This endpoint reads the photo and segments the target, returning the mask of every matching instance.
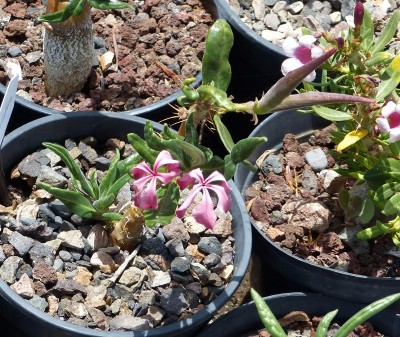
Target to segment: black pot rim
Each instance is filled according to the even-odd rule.
[[[227,0],[215,0],[215,4],[219,10],[224,12],[223,17],[227,18],[228,22],[239,32],[248,40],[253,44],[260,45],[262,48],[269,49],[276,53],[283,58],[287,57],[282,48],[275,44],[265,39],[254,31],[254,30],[247,26],[233,10]]]
[[[27,304],[25,300],[14,292],[1,278],[0,281],[0,296],[10,303],[14,301],[32,317],[38,319],[47,321],[51,326],[59,326],[65,331],[71,332],[71,337],[74,333],[79,332],[80,336],[95,337],[108,337],[112,336],[119,337],[152,337],[169,334],[190,325],[195,321],[201,321],[206,322],[211,318],[209,313],[216,313],[227,301],[233,295],[243,279],[250,259],[252,243],[252,232],[249,217],[241,196],[235,184],[231,180],[228,182],[231,190],[233,204],[232,206],[237,208],[241,216],[243,230],[244,248],[238,257],[238,263],[234,271],[232,280],[228,284],[222,293],[213,301],[191,317],[181,321],[165,326],[144,331],[130,331],[124,332],[96,330],[71,324],[51,316],[32,306]],[[141,117],[111,112],[83,111],[81,112],[69,112],[49,115],[30,122],[16,129],[6,136],[2,145],[1,149],[26,131],[36,127],[48,124],[68,118],[78,118],[82,116],[100,116],[103,118],[116,118],[122,121],[127,120],[135,120],[139,123],[144,125],[147,120]],[[155,126],[160,124],[152,122]],[[238,200],[236,206],[234,200]]]
[[[146,106],[143,106],[138,108],[122,111],[117,112],[113,111],[103,111],[108,113],[112,113],[112,112],[134,116],[139,116],[146,115],[165,106],[172,106],[176,103],[177,98],[183,94],[182,88],[176,92],[164,98],[159,101]],[[56,114],[64,114],[68,112],[65,112],[49,108],[37,103],[27,100],[17,94],[15,98],[15,103],[25,107],[28,109],[36,112],[42,116],[46,116]],[[201,71],[196,75],[196,79],[192,86],[196,86],[201,85],[202,77]],[[7,87],[0,83],[0,94],[4,95]]]
[[[308,269],[313,268],[323,271],[324,273],[335,274],[340,274],[352,279],[359,280],[367,280],[383,282],[385,284],[397,283],[400,281],[400,277],[383,278],[371,276],[360,275],[338,270],[329,268],[324,266],[320,266],[307,261],[289,253],[274,243],[269,237],[264,234],[254,222],[252,218],[249,218],[253,228],[276,250],[286,255],[291,257],[296,260],[299,264],[307,267]],[[290,110],[290,111],[274,113],[259,124],[251,133],[248,137],[254,137],[262,135],[261,131],[266,123],[269,123],[275,120],[281,118],[281,114],[288,114],[299,113],[294,110]],[[240,186],[242,198],[244,199],[247,186]],[[238,171],[236,171],[234,179],[235,181],[240,180],[238,175]],[[242,183],[248,183],[250,172],[246,177]],[[270,149],[276,150],[282,147],[279,145]],[[288,119],[290,120],[290,116]]]

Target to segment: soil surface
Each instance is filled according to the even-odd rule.
[[[280,46],[286,37],[302,35],[301,30],[307,27],[313,34],[318,35],[324,32],[329,32],[335,36],[339,36],[340,32],[348,29],[348,25],[353,25],[353,17],[356,0],[330,0],[326,1],[312,0],[279,0],[252,1],[246,0],[228,0],[231,7],[244,23],[250,27],[258,34],[268,41]],[[394,11],[400,7],[399,1],[395,0],[366,0],[362,1],[365,7],[369,12],[374,23],[375,35],[379,36],[386,24],[388,19],[392,16]],[[389,42],[387,47],[392,50],[394,54],[398,54],[400,50],[400,30],[396,38]]]
[[[62,111],[91,110],[121,111],[134,109],[154,103],[178,91],[181,86],[181,78],[195,77],[200,72],[206,34],[213,21],[210,14],[204,9],[201,0],[178,1],[164,0],[128,0],[134,9],[100,11],[92,8],[92,17],[96,52],[99,56],[109,51],[115,54],[112,64],[103,72],[97,59],[93,67],[92,72],[83,91],[69,97],[47,97],[44,88],[44,77],[42,45],[44,25],[35,25],[35,19],[46,10],[40,0],[27,1],[19,0],[0,0],[0,82],[6,86],[9,79],[4,69],[5,63],[10,59],[18,61],[23,71],[23,80],[20,81],[18,94],[26,99],[53,109]]]
[[[400,260],[398,252],[389,235],[372,240],[357,240],[356,235],[363,227],[354,219],[346,218],[338,200],[339,190],[355,185],[353,180],[339,175],[334,170],[337,164],[329,152],[333,145],[330,140],[330,129],[316,131],[305,143],[297,140],[294,135],[289,134],[284,137],[282,149],[277,153],[268,153],[257,162],[260,168],[258,179],[246,190],[247,205],[254,223],[275,243],[288,252],[315,264],[355,274],[380,277],[400,277]]]
[[[58,200],[53,198],[45,191],[37,188],[36,181],[42,181],[65,189],[69,183],[70,173],[53,153],[47,149],[40,149],[22,160],[12,173],[12,182],[9,186],[9,195],[13,197],[12,207],[0,206],[1,243],[0,248],[0,277],[17,293],[34,306],[50,315],[77,325],[103,330],[146,330],[166,325],[190,317],[216,298],[225,288],[233,275],[235,250],[231,214],[219,212],[216,226],[212,232],[196,222],[189,212],[184,219],[174,218],[169,226],[139,229],[137,252],[121,247],[109,239],[107,228],[94,219],[86,219],[72,213]],[[92,137],[81,140],[66,140],[65,145],[86,174],[93,167],[97,168],[96,179],[101,180],[109,166],[117,147],[124,159],[132,153],[132,146],[116,139],[109,139],[105,146]],[[132,190],[128,182],[120,191],[113,206],[122,213],[132,202]]]

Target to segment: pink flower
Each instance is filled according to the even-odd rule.
[[[231,199],[229,193],[231,190],[222,174],[216,171],[205,179],[204,178],[201,169],[196,169],[184,175],[177,182],[181,190],[194,183],[188,196],[181,206],[177,209],[176,214],[179,218],[182,218],[193,201],[199,192],[202,192],[203,197],[200,203],[194,207],[192,214],[196,221],[201,224],[210,229],[213,229],[216,221],[216,217],[213,203],[209,191],[214,191],[218,198],[218,203],[217,207],[226,212],[230,209],[231,203]]]
[[[289,37],[284,40],[282,46],[285,53],[289,58],[282,63],[281,70],[284,76],[285,76],[290,72],[296,69],[309,62],[313,59],[323,55],[324,50],[320,47],[313,44],[317,40],[311,35],[305,35],[299,37],[297,42],[293,37]],[[303,79],[306,81],[314,81],[316,74],[315,70]]]
[[[171,155],[168,151],[162,150],[156,158],[153,169],[145,162],[142,162],[132,169],[132,174],[135,179],[133,186],[135,191],[134,204],[138,207],[146,210],[153,209],[157,209],[158,205],[156,192],[157,184],[157,179],[164,185],[168,184],[173,179],[182,172],[179,168],[180,162],[173,159]]]
[[[376,118],[376,122],[381,132],[389,133],[389,141],[392,143],[400,139],[400,104],[397,104],[392,101],[390,101],[381,109],[382,117]]]

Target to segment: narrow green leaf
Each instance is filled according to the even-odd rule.
[[[215,114],[213,118],[214,122],[215,125],[220,138],[225,148],[230,153],[234,145],[234,142],[230,133],[227,127],[223,124],[221,120],[221,116],[219,114]]]
[[[109,210],[108,209],[113,203],[115,199],[115,195],[113,194],[108,194],[108,195],[93,202],[93,206],[97,211],[99,213],[104,213]]]
[[[396,89],[400,82],[400,55],[396,55],[385,71],[381,77],[381,81],[378,87],[378,91],[376,96],[376,100],[379,101],[383,100],[387,97]]]
[[[112,9],[117,9],[132,8],[132,7],[129,3],[116,0],[90,0],[90,6],[94,8],[103,10]]]
[[[217,19],[210,28],[207,35],[205,48],[202,63],[202,71],[203,83],[207,85],[213,84],[217,88],[226,91],[230,83],[231,77],[231,67],[229,61],[229,54],[233,45],[233,39],[234,39],[232,30],[228,22],[223,19]]]
[[[37,22],[40,23],[45,22],[54,23],[61,22],[63,17],[64,11],[65,10],[63,10],[55,12],[51,13],[43,14],[42,15],[38,17]]]
[[[95,199],[98,199],[100,196],[99,186],[97,181],[96,178],[96,169],[91,169],[89,173],[89,181],[93,189],[94,193]]]
[[[72,176],[79,182],[81,187],[83,191],[89,195],[90,197],[95,198],[94,192],[91,186],[83,173],[79,167],[71,156],[67,149],[59,145],[54,143],[44,142],[43,145],[51,150],[59,156],[65,164],[70,171]]]
[[[229,154],[224,157],[224,164],[225,162],[223,173],[226,180],[232,179],[236,171],[237,165],[235,165],[232,161],[231,154]]]
[[[116,196],[123,186],[132,179],[130,175],[128,174],[124,174],[115,181],[110,187],[107,194],[113,194]]]
[[[371,47],[373,43],[374,37],[374,24],[370,14],[368,10],[364,10],[363,22],[362,22],[360,31],[361,41],[360,49],[365,52],[369,50]]]
[[[387,216],[396,214],[399,215],[400,215],[400,193],[393,195],[387,202],[385,205],[383,212]]]
[[[393,196],[396,192],[400,190],[400,183],[390,182],[391,183],[386,183],[382,185],[378,188],[374,194],[374,200],[378,202],[381,202],[388,199]]]
[[[224,110],[225,112],[230,111],[235,111],[235,105],[228,96],[226,92],[212,85],[206,85],[202,84],[197,90],[197,91],[200,95],[200,99],[203,101],[211,100],[212,105]]]
[[[117,167],[120,157],[120,153],[118,149],[117,148],[114,157],[106,174],[103,178],[99,186],[100,197],[102,198],[106,197],[109,193],[108,192],[109,187],[114,183],[117,178]]]
[[[345,322],[336,332],[333,337],[347,337],[350,332],[356,328],[356,327],[384,309],[395,302],[400,299],[400,293],[390,295],[384,298],[374,302],[362,309]]]
[[[344,112],[326,107],[322,106],[312,106],[312,110],[318,115],[327,120],[332,121],[343,121],[350,120],[352,119],[352,115],[347,112]]]
[[[62,189],[56,188],[42,182],[38,182],[36,185],[50,193],[55,197],[62,201],[70,211],[82,217],[91,218],[95,217],[97,215],[97,211],[93,207],[88,199],[87,199],[78,192]]]
[[[101,217],[103,219],[106,221],[110,221],[112,222],[121,220],[123,217],[124,216],[118,213],[103,213]]]
[[[396,9],[391,15],[389,19],[386,23],[380,35],[377,39],[371,50],[371,53],[374,54],[383,50],[388,44],[391,39],[395,36],[400,20],[400,9]]]
[[[249,157],[254,150],[261,144],[267,141],[267,137],[252,137],[244,139],[241,140],[233,146],[231,153],[231,159],[234,164],[238,164],[240,163]]]
[[[383,224],[378,221],[377,220],[377,224],[373,226],[366,228],[357,233],[357,238],[361,240],[369,240],[382,235],[386,234],[387,230],[387,228],[383,227]]]
[[[127,137],[128,141],[141,157],[142,159],[143,160],[153,165],[158,154],[158,151],[156,151],[150,148],[146,141],[141,138],[141,137],[134,133],[131,133],[127,135]]]
[[[258,315],[259,313],[260,318],[266,329],[271,335],[273,337],[286,337],[286,334],[281,326],[279,322],[270,309],[263,299],[254,289],[250,289],[251,296],[257,309]]]
[[[335,310],[330,312],[325,315],[322,319],[318,325],[316,332],[314,337],[326,337],[327,335],[328,330],[333,319],[336,315],[338,311],[337,309]]]
[[[191,112],[188,117],[188,118],[186,122],[186,127],[185,134],[186,136],[185,141],[195,146],[198,146],[199,144],[199,139],[197,130],[194,124],[194,114],[195,113]]]

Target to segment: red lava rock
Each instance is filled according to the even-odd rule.
[[[5,7],[3,10],[8,13],[17,18],[24,18],[26,13],[27,5],[26,3],[20,3],[14,2],[16,3],[13,3],[9,6]]]
[[[28,25],[28,21],[26,20],[14,20],[16,21],[11,21],[6,23],[4,26],[3,31],[5,36],[8,37],[13,37],[22,36],[24,35]]]
[[[269,218],[268,212],[268,208],[265,201],[259,197],[256,197],[253,202],[251,208],[251,215],[255,220],[264,222],[268,222]]]
[[[325,253],[330,253],[337,254],[344,249],[344,245],[343,245],[341,240],[337,234],[333,232],[329,232],[324,234],[321,240],[322,250]]]
[[[38,281],[42,283],[46,286],[48,286],[56,283],[58,279],[55,271],[53,267],[46,263],[42,262],[37,264],[33,267],[32,274],[33,278]]]

